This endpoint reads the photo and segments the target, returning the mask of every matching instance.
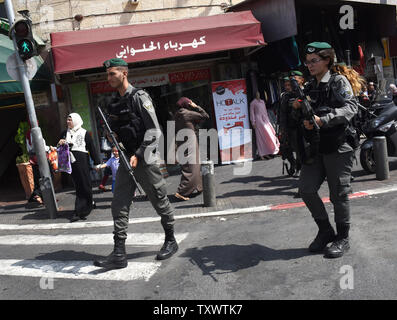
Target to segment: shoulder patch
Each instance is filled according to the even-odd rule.
[[[352,99],[354,95],[353,94],[352,90],[348,89],[349,88],[346,88],[344,93],[343,96],[347,99]]]
[[[150,112],[154,111],[154,108],[152,103],[150,102],[148,103],[143,104],[143,107]]]
[[[154,108],[153,104],[151,100],[146,94],[143,94],[139,96],[139,97],[142,103],[142,105],[146,110],[150,112],[154,112]]]

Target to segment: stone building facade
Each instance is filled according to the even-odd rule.
[[[237,4],[243,0],[95,0],[68,0],[64,1],[56,0],[13,0],[13,3],[15,12],[22,10],[29,10],[34,26],[35,32],[45,40],[49,40],[49,33],[56,32],[99,28],[164,21],[214,15],[223,13],[226,7]]]

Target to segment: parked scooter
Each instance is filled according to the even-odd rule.
[[[360,146],[360,161],[361,165],[366,172],[371,173],[375,173],[375,159],[373,147],[373,138],[377,136],[386,136],[388,156],[397,157],[397,107],[392,100],[383,100],[373,104],[368,109],[360,105],[360,112],[358,129],[360,133],[365,135],[366,139]]]

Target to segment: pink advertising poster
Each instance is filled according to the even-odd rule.
[[[244,79],[238,79],[212,83],[212,90],[217,127],[221,159],[222,164],[252,160],[252,138],[249,120],[247,94],[246,83]]]

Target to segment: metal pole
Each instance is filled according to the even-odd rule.
[[[376,179],[379,180],[385,180],[389,179],[389,166],[387,152],[387,148],[386,137],[382,136],[378,136],[380,137],[374,137],[374,153],[376,172]]]
[[[345,53],[346,51],[346,57],[347,61],[346,61],[347,63],[345,64],[349,67],[351,67],[351,54],[350,50],[346,50]]]
[[[203,161],[201,164],[201,170],[203,186],[203,193],[204,207],[212,207],[216,206],[216,200],[215,181],[214,166],[214,162],[210,160],[211,161]]]
[[[49,167],[47,160],[43,139],[40,127],[38,125],[35,109],[25,65],[20,56],[16,53],[16,57],[20,81],[24,92],[25,102],[31,126],[32,140],[34,149],[37,157],[40,173],[40,188],[42,192],[44,204],[51,219],[55,219],[57,214],[58,208]],[[15,18],[12,1],[10,0],[5,0],[5,6],[9,22],[11,27],[14,22]],[[15,40],[15,36],[12,32],[12,36],[15,52],[18,53],[17,45]]]

